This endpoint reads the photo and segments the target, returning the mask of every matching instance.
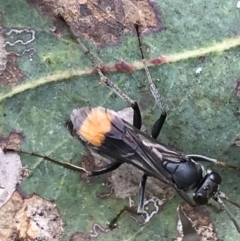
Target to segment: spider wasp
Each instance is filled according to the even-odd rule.
[[[207,162],[230,168],[238,169],[238,168],[208,157],[202,155],[192,154],[185,154],[178,152],[167,146],[157,140],[167,116],[161,97],[150,75],[144,56],[140,39],[139,25],[135,24],[141,56],[151,92],[161,112],[160,116],[154,124],[150,136],[141,131],[142,121],[140,109],[137,102],[134,101],[120,89],[108,78],[102,72],[100,66],[96,63],[94,58],[78,36],[77,38],[79,43],[84,52],[91,60],[101,78],[101,82],[105,84],[121,98],[130,103],[134,113],[133,118],[133,125],[120,118],[115,111],[99,107],[85,107],[73,110],[70,117],[66,124],[69,133],[84,145],[88,149],[92,152],[111,160],[111,163],[98,170],[93,170],[89,171],[81,167],[76,166],[69,163],[63,163],[46,156],[41,155],[20,150],[19,153],[25,153],[40,157],[71,170],[86,173],[89,177],[101,175],[112,171],[116,169],[124,163],[130,164],[141,170],[143,173],[142,179],[139,185],[139,199],[137,212],[142,214],[144,207],[144,201],[146,181],[149,176],[153,177],[174,188],[179,195],[191,206],[206,205],[208,201],[213,200],[219,204],[221,208],[225,211],[234,224],[240,234],[240,227],[234,216],[226,206],[223,201],[224,200],[240,208],[240,204],[237,203],[228,198],[219,188],[222,181],[220,174],[214,171],[206,170],[201,163]],[[5,148],[5,151],[17,151]]]

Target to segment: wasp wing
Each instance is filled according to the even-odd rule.
[[[172,160],[179,161],[183,159],[182,155],[169,149],[158,142],[154,139],[142,132],[137,129],[127,122],[116,116],[111,122],[112,126],[110,131],[105,135],[105,139],[101,145],[102,146],[95,146],[88,143],[86,146],[92,150],[100,155],[110,159],[114,159],[119,161],[123,163],[128,163],[134,165],[145,173],[158,179],[165,183],[172,185],[173,183],[171,175],[164,169],[161,163],[164,159],[171,157]]]
[[[178,162],[184,159],[182,155],[170,149],[144,133],[140,131],[130,124],[119,117],[116,112],[100,107],[95,108],[87,107],[73,110],[71,117],[70,133],[75,136],[88,148],[96,153],[109,159],[114,159],[122,163],[128,163],[134,165],[148,175],[156,178],[168,184],[173,184],[172,175],[164,168],[162,164],[164,160]]]

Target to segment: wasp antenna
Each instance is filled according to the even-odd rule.
[[[14,152],[18,153],[27,154],[33,156],[38,157],[51,162],[58,165],[70,170],[77,172],[82,172],[88,174],[90,173],[85,169],[81,167],[71,164],[71,162],[61,162],[51,158],[50,157],[41,155],[37,153],[24,151],[23,150],[19,150],[6,148],[4,150],[5,154],[7,152]]]
[[[149,84],[150,89],[153,96],[162,113],[165,114],[166,112],[164,105],[159,92],[152,80],[150,73],[148,69],[145,57],[144,57],[142,45],[140,37],[140,33],[139,29],[140,25],[137,23],[136,22],[135,27],[137,34],[139,47],[142,59],[142,60],[147,77]]]
[[[234,169],[238,171],[240,171],[240,168],[236,166],[231,165],[220,161],[216,160],[216,164],[220,166],[229,168]]]
[[[207,157],[202,155],[190,154],[185,156],[189,158],[190,158],[197,162],[199,162],[203,161],[213,163],[222,167],[224,167],[234,169],[238,171],[240,171],[240,168],[236,166],[231,165],[224,162],[219,161],[216,159]]]
[[[213,198],[223,209],[228,215],[231,220],[234,224],[239,233],[240,233],[240,227],[233,215],[230,211],[226,206],[222,200],[221,201],[220,195],[223,198],[221,195],[222,194],[220,191],[219,195]],[[237,204],[235,203],[231,201],[230,201],[233,205]],[[224,199],[228,201],[230,200],[228,199]],[[236,206],[239,207],[238,203]]]

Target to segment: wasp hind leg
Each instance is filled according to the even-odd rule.
[[[93,55],[89,51],[83,43],[81,39],[73,32],[85,54],[87,55],[96,69],[100,77],[102,83],[106,84],[107,86],[121,98],[130,104],[134,112],[133,119],[133,126],[140,130],[142,125],[142,120],[140,110],[138,104],[134,101],[109,79],[102,72],[100,64],[97,63]],[[155,100],[161,111],[161,114],[159,118],[155,123],[152,129],[152,137],[156,139],[159,135],[167,115],[164,107],[159,93],[155,85],[152,80],[151,76],[147,67],[146,61],[143,54],[139,31],[138,30],[139,25],[137,24],[135,25],[138,37],[140,52],[141,52],[142,60],[147,77],[152,95],[153,95]],[[144,207],[144,202],[145,188],[147,179],[147,175],[145,173],[139,186],[139,199],[138,212],[142,212]],[[90,172],[89,176],[95,176],[103,174],[115,170],[122,164],[117,161],[108,165],[102,169]],[[125,207],[110,224],[109,226],[118,219],[125,210]]]
[[[88,57],[92,63],[92,64],[98,73],[100,77],[100,81],[106,85],[116,94],[125,101],[129,103],[130,103],[131,106],[134,112],[133,122],[133,126],[140,130],[142,125],[142,122],[140,110],[138,104],[133,100],[126,94],[116,85],[107,77],[104,75],[101,69],[101,65],[98,63],[97,62],[95,58],[84,44],[82,40],[75,32],[71,30],[74,36],[75,36],[83,51]]]
[[[133,117],[133,126],[138,129],[140,130],[142,125],[142,122],[141,113],[138,105],[137,102],[134,102],[131,106],[134,112]]]
[[[162,102],[160,94],[157,89],[152,79],[149,71],[147,65],[146,60],[143,53],[143,49],[141,41],[139,28],[139,24],[135,24],[135,28],[137,33],[139,48],[140,51],[143,64],[146,74],[149,83],[149,87],[154,98],[156,103],[158,106],[161,112],[161,114],[159,118],[154,124],[152,129],[151,136],[155,139],[157,139],[163,126],[167,116],[166,110],[165,110],[163,102]],[[145,185],[146,187],[147,178],[147,174],[144,174],[141,181],[139,185],[139,198],[138,209],[138,213],[142,213],[144,209]]]
[[[154,139],[158,139],[157,138],[159,135],[164,123],[167,116],[167,114],[162,100],[160,94],[153,81],[150,74],[149,70],[147,66],[146,60],[143,53],[143,49],[141,41],[139,28],[140,26],[139,24],[135,24],[135,28],[137,33],[139,48],[141,55],[142,60],[146,75],[149,83],[149,87],[152,94],[155,100],[155,101],[159,108],[161,112],[161,114],[159,118],[155,123],[153,126],[151,134]]]
[[[142,125],[142,121],[141,114],[138,103],[133,100],[127,95],[117,86],[108,78],[104,75],[103,74],[100,69],[100,71],[99,74],[101,78],[102,83],[103,82],[114,92],[121,98],[125,101],[129,103],[130,103],[131,107],[132,108],[134,112],[133,117],[133,126],[140,130]]]
[[[105,174],[109,172],[111,172],[117,169],[122,163],[118,162],[119,161],[115,161],[98,170],[90,171],[88,172],[88,176],[91,177],[100,175]]]
[[[154,139],[157,139],[159,135],[165,121],[167,116],[166,111],[165,113],[161,113],[161,114],[158,120],[154,123],[151,134]]]

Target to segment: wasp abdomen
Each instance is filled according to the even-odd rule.
[[[202,174],[202,169],[200,168],[194,163],[190,161],[183,160],[179,162],[175,162],[167,160],[163,160],[162,164],[165,169],[171,174],[173,180],[179,189],[186,189],[190,187],[197,186],[202,179],[203,175]]]
[[[71,123],[68,122],[69,129],[71,134],[75,136],[75,135],[79,137],[84,141],[90,143],[94,146],[99,147],[102,145],[106,138],[106,136],[114,136],[115,139],[121,139],[124,132],[124,125],[121,120],[114,111],[108,110],[101,107],[94,108],[88,107],[73,110],[71,117]]]

